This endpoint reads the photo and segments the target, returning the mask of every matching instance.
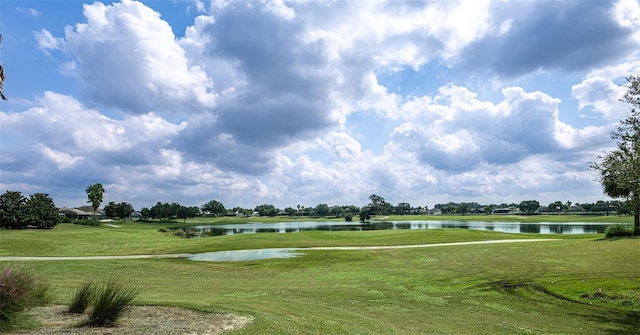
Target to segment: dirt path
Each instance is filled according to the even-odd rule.
[[[556,239],[508,239],[504,240],[492,240],[480,241],[458,242],[409,245],[379,246],[352,246],[330,247],[318,247],[296,248],[291,249],[301,251],[310,250],[371,250],[394,249],[437,247],[490,244],[509,243],[540,242],[558,240]],[[146,254],[144,255],[121,255],[99,256],[40,256],[36,257],[16,256],[4,256],[0,257],[0,261],[36,261],[77,260],[95,260],[134,259],[157,258],[187,258],[193,254],[162,254],[156,255]]]

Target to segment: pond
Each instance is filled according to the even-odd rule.
[[[609,224],[603,223],[571,222],[543,222],[537,223],[503,222],[428,220],[417,220],[415,221],[374,221],[365,223],[357,222],[320,222],[302,221],[271,223],[257,223],[199,226],[191,227],[207,235],[215,236],[226,235],[264,233],[291,233],[314,230],[329,231],[359,231],[382,230],[411,230],[434,229],[453,228],[511,233],[554,234],[602,234]]]
[[[194,254],[187,257],[193,261],[241,261],[256,260],[278,258],[290,258],[299,256],[302,254],[293,252],[298,249],[288,248],[274,248],[270,249],[262,249],[240,250],[234,250]]]

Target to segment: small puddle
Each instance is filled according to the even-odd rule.
[[[270,249],[237,250],[202,253],[191,255],[187,258],[193,261],[216,261],[220,262],[235,261],[244,261],[279,258],[291,258],[300,256],[303,254],[294,252],[298,249],[292,248],[272,248]]]

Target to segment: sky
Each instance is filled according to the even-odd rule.
[[[640,74],[640,4],[636,1],[370,1],[305,0],[251,1],[200,0],[188,1],[1,1],[0,5],[0,61],[6,72],[4,92],[10,101],[0,103],[0,190],[49,193],[58,207],[86,205],[86,186],[99,182],[105,187],[104,202],[130,202],[137,210],[162,201],[197,207],[215,198],[229,208],[272,204],[279,208],[318,205],[366,205],[369,195],[378,194],[394,205],[405,201],[416,207],[450,202],[509,203],[537,199],[543,206],[557,200],[581,203],[607,199],[589,165],[615,144],[609,135],[616,122],[627,115],[630,106],[620,102],[628,74]]]

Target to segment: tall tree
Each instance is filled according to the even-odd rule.
[[[264,204],[257,206],[254,210],[258,212],[260,216],[268,216],[272,217],[277,215],[278,210],[277,209],[274,205],[268,204]]]
[[[117,217],[124,223],[126,219],[126,218],[130,217],[134,210],[133,206],[129,203],[125,202],[121,202],[121,203],[117,205]]]
[[[466,215],[470,210],[470,208],[469,204],[465,203],[460,203],[456,208],[456,212],[462,214],[462,215]]]
[[[519,207],[520,211],[524,212],[528,214],[532,214],[536,212],[535,211],[539,209],[540,205],[538,201],[536,200],[525,200],[520,203],[518,207]]]
[[[485,206],[484,209],[484,213],[487,215],[492,214],[495,207],[495,206],[490,204],[490,205]]]
[[[563,209],[563,205],[561,201],[557,201],[550,203],[548,206],[550,212],[556,211],[559,214],[562,209]]]
[[[0,196],[0,228],[14,229],[19,228],[26,228],[27,224],[27,217],[26,198],[18,191],[8,191],[8,190]]]
[[[386,215],[391,213],[392,207],[391,203],[386,202],[384,198],[380,196],[372,193],[369,197],[370,202],[367,206],[371,215]]]
[[[2,65],[0,63],[0,98],[3,100],[7,100],[6,96],[4,95],[3,88],[5,80],[5,75],[4,70]],[[2,36],[0,33],[0,43],[2,40]]]
[[[405,202],[400,202],[395,208],[396,214],[401,215],[405,215],[410,214],[411,210],[411,206],[409,203]]]
[[[205,204],[201,206],[202,212],[205,214],[209,213],[207,214],[214,216],[224,215],[226,212],[225,206],[220,202],[216,200],[211,200]]]
[[[640,235],[640,75],[632,75],[627,78],[628,83],[626,92],[621,101],[631,105],[631,109],[627,118],[619,122],[617,127],[611,134],[612,138],[616,140],[616,149],[597,157],[600,161],[593,164],[592,168],[599,173],[599,181],[603,187],[604,193],[614,198],[626,199],[634,214],[634,235]]]
[[[195,217],[199,214],[200,210],[200,208],[196,206],[187,207],[182,205],[178,213],[177,217],[183,219],[183,223],[186,224],[186,219]]]
[[[118,206],[115,202],[111,201],[106,206],[105,205],[103,209],[107,218],[117,218],[118,216]]]
[[[315,209],[316,215],[320,216],[324,216],[322,217],[329,215],[330,211],[330,207],[325,203],[321,203],[317,205]]]
[[[30,195],[26,202],[27,216],[28,216],[29,224],[38,228],[44,228],[49,229],[55,227],[59,221],[59,215],[58,210],[54,203],[52,198],[50,198],[48,194],[42,193],[37,193]]]
[[[86,188],[86,191],[88,198],[87,202],[91,204],[93,211],[93,220],[96,221],[96,212],[103,200],[104,189],[101,183],[98,183],[90,185]]]

